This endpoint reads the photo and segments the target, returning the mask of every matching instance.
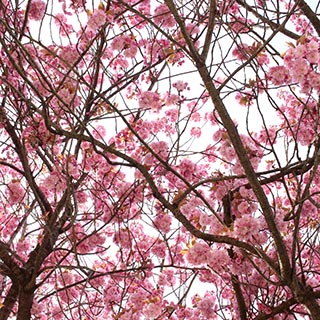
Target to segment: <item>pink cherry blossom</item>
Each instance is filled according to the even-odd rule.
[[[147,320],[148,319],[153,319],[157,318],[160,314],[162,309],[160,304],[156,303],[149,303],[148,305],[147,303],[143,309],[143,312]]]
[[[164,4],[162,4],[157,7],[156,8],[154,14],[154,22],[160,26],[164,28],[170,28],[174,26],[176,22],[174,18],[170,12],[168,7]]]
[[[155,1],[145,0],[109,1],[63,0],[47,2],[42,0],[5,1],[0,4],[0,274],[1,287],[0,319],[87,319],[156,320],[277,319],[319,319],[319,234],[320,182],[319,153],[320,115],[319,111],[320,73],[319,8],[300,1],[281,1],[259,0],[252,4],[242,1]]]
[[[29,9],[29,18],[36,21],[40,21],[43,17],[45,13],[46,9],[46,5],[47,6],[45,2],[41,0],[31,0],[30,6]]]
[[[179,80],[173,83],[173,87],[178,91],[183,91],[187,89],[188,87],[188,83],[181,80]]]
[[[20,181],[12,181],[12,182],[8,184],[7,189],[8,199],[12,204],[16,204],[22,201],[23,197],[25,193],[24,189],[22,186]]]
[[[207,244],[199,242],[196,242],[188,251],[186,258],[189,263],[196,266],[199,265],[207,263],[210,255],[210,249]]]
[[[150,109],[155,111],[159,111],[161,108],[161,101],[159,96],[156,92],[148,91],[144,91],[140,96],[139,100],[139,104],[140,108],[145,109]]]
[[[105,23],[107,19],[106,14],[103,10],[99,9],[96,9],[89,18],[88,23],[88,28],[94,31],[95,31],[105,24]]]
[[[238,238],[245,239],[251,241],[253,241],[256,236],[259,232],[260,228],[260,223],[258,219],[254,219],[249,215],[244,215],[236,219],[235,223],[234,228],[235,233],[240,237]]]
[[[276,85],[285,84],[290,82],[291,81],[291,77],[286,67],[284,66],[276,66],[278,67],[274,67],[270,68],[269,75],[271,81]]]
[[[172,222],[172,218],[167,214],[158,214],[154,221],[155,226],[162,232],[167,233],[170,231],[170,227]]]

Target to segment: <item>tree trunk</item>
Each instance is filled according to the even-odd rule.
[[[315,298],[307,298],[303,303],[309,311],[312,319],[315,320],[319,320],[320,318],[320,308],[319,304]]]
[[[18,309],[17,320],[29,320],[31,317],[31,310],[33,302],[34,295],[33,291],[27,291],[21,290],[19,296],[19,302]]]

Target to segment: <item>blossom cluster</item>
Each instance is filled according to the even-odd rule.
[[[318,68],[320,61],[320,43],[315,39],[307,40],[307,39],[298,44],[297,46],[292,45],[286,52],[284,56],[283,65],[271,67],[269,71],[269,79],[276,85],[280,85],[292,83],[296,83],[299,84],[302,93],[309,94],[313,89],[320,93],[320,75]]]

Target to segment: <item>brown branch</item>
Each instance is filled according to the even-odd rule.
[[[17,172],[22,175],[24,175],[24,171],[22,170],[21,170],[12,164],[7,162],[3,160],[0,160],[0,165],[3,165],[9,167]]]
[[[224,222],[227,227],[231,227],[231,226],[234,221],[234,216],[231,211],[231,205],[233,197],[233,192],[229,191],[222,199],[223,209]]]
[[[299,292],[296,296],[285,301],[274,307],[270,305],[270,312],[266,314],[265,312],[261,312],[260,315],[256,316],[253,320],[265,320],[273,318],[276,315],[288,311],[290,307],[300,303],[305,305],[309,310],[313,320],[317,320],[320,319],[320,309],[319,305],[317,301],[320,297],[320,291],[313,291],[310,287],[306,287]]]
[[[30,291],[22,289],[19,293],[19,302],[18,300],[19,305],[17,315],[17,320],[27,320],[31,319],[31,310],[33,302],[34,294],[34,290]]]
[[[254,10],[252,6],[242,0],[236,0],[236,2],[242,6],[249,12],[250,12],[257,17],[257,18],[262,20],[264,24],[265,23],[269,25],[269,26],[272,30],[276,30],[293,39],[298,40],[301,36],[285,28],[286,27],[282,24],[280,25],[267,18],[260,14],[255,10]]]
[[[12,126],[3,109],[0,109],[0,116],[4,121],[4,126],[12,141],[23,168],[24,175],[29,185],[34,193],[37,200],[44,214],[45,213],[49,213],[53,211],[43,192],[38,186],[34,180],[28,161],[27,156],[27,152],[24,145],[20,140],[16,132],[14,127]]]
[[[277,248],[281,270],[281,278],[286,282],[290,283],[291,279],[291,268],[290,261],[287,250],[280,233],[275,222],[273,213],[267,197],[253,168],[250,161],[237,129],[230,116],[224,104],[219,95],[219,91],[215,88],[210,75],[206,66],[199,56],[198,54],[194,58],[203,81],[208,91],[214,105],[227,131],[233,146],[237,154],[239,160],[250,184],[258,200],[275,244]]]
[[[273,318],[276,315],[280,313],[282,313],[286,311],[292,306],[296,304],[298,302],[293,298],[288,299],[288,300],[281,303],[277,306],[275,307],[271,307],[271,309],[270,313],[267,314],[263,312],[259,315],[254,318],[253,320],[265,320]]]
[[[207,90],[215,108],[219,115],[223,124],[226,129],[239,160],[250,184],[258,200],[269,229],[277,249],[281,272],[280,278],[287,283],[290,283],[291,279],[291,268],[290,261],[287,250],[280,233],[275,222],[273,213],[267,197],[260,183],[248,157],[248,156],[237,129],[220,97],[219,92],[214,85],[207,67],[204,60],[202,59],[189,36],[184,24],[175,5],[172,0],[165,0],[166,3],[170,9],[178,24],[189,48],[190,54],[194,62]],[[267,41],[271,41],[275,33]]]
[[[203,59],[205,61],[208,55],[208,54],[210,47],[214,29],[215,23],[215,18],[217,10],[216,0],[210,0],[209,10],[208,23],[207,30],[202,51],[201,56]]]
[[[246,317],[247,309],[240,285],[238,276],[232,274],[231,276],[231,280],[233,288],[235,293],[239,311],[240,319],[241,320],[247,320],[247,315]]]
[[[202,232],[192,225],[192,223],[180,212],[179,207],[176,203],[170,203],[162,194],[157,187],[153,179],[146,168],[139,162],[125,154],[107,145],[91,136],[82,135],[64,130],[60,128],[48,119],[48,130],[56,134],[65,136],[66,137],[89,142],[93,145],[96,151],[100,153],[103,157],[107,158],[107,153],[113,154],[118,157],[128,162],[129,165],[138,169],[145,178],[152,192],[154,197],[160,201],[166,209],[173,213],[177,220],[181,222],[188,231],[197,238],[212,242],[229,244],[243,249],[253,254],[262,258],[274,271],[278,273],[279,269],[275,262],[271,259],[261,250],[247,243],[227,236],[222,236],[214,235]],[[105,152],[99,152],[98,148],[100,148]]]
[[[6,320],[8,319],[17,300],[19,291],[19,286],[17,282],[18,281],[13,281],[9,290],[7,294],[6,295],[3,305],[0,309],[0,320]]]
[[[63,229],[62,228],[65,223],[70,217],[72,214],[73,207],[72,209],[71,198],[72,194],[77,188],[85,178],[88,175],[83,174],[77,182],[71,185],[70,180],[66,189],[61,198],[57,204],[55,210],[51,216],[49,215],[45,228],[44,235],[41,243],[38,244],[33,251],[29,254],[29,258],[25,266],[26,270],[32,271],[28,282],[25,286],[25,289],[30,290],[34,290],[36,287],[36,279],[42,264],[46,257],[53,251],[54,245]],[[64,211],[60,219],[58,218],[60,213],[64,208]]]
[[[319,36],[320,36],[320,21],[317,16],[317,15],[304,0],[297,0],[295,1],[300,9],[303,13],[309,20]]]
[[[3,262],[5,265],[6,269],[6,273],[12,280],[21,278],[21,270],[17,263],[14,261],[13,257],[16,258],[20,258],[12,252],[8,245],[0,241],[0,258]]]

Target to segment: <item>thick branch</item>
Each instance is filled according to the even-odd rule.
[[[320,308],[319,304],[315,298],[311,298],[307,297],[306,298],[303,302],[303,303],[307,308],[308,309],[313,320],[319,320],[320,318]]]
[[[288,300],[281,303],[277,306],[272,308],[269,314],[264,313],[264,312],[259,315],[252,320],[265,320],[273,318],[276,315],[280,313],[284,312],[297,303],[297,301],[293,298],[289,299]]]
[[[0,320],[4,320],[8,319],[10,315],[14,305],[16,302],[18,296],[19,288],[19,287],[16,281],[15,281],[13,282],[12,282],[11,286],[7,294],[6,295],[3,305],[0,309]]]
[[[21,290],[19,294],[19,304],[17,316],[16,320],[30,320],[31,318],[31,310],[33,302],[33,298],[34,296],[33,292]]]
[[[291,280],[291,269],[290,260],[286,248],[274,219],[272,209],[248,157],[248,156],[236,127],[219,95],[219,92],[214,85],[207,67],[204,60],[202,59],[189,36],[184,23],[179,14],[179,13],[172,0],[166,0],[166,3],[178,23],[185,40],[189,48],[191,57],[195,62],[198,71],[210,96],[214,106],[220,116],[221,120],[227,131],[233,146],[237,154],[239,160],[251,186],[258,200],[275,244],[277,248],[281,271],[281,279],[289,284]]]
[[[303,13],[309,20],[319,36],[320,36],[320,21],[317,16],[317,15],[309,6],[304,0],[296,0],[296,2],[298,5],[298,6]]]
[[[208,25],[205,39],[203,49],[201,55],[204,61],[206,60],[210,47],[214,29],[215,24],[216,6],[216,0],[210,0],[209,11],[208,21]]]
[[[240,319],[241,320],[247,320],[247,318],[246,314],[247,310],[244,298],[242,292],[241,287],[239,281],[239,279],[237,275],[231,275],[231,279],[233,288],[235,293],[239,311]]]
[[[188,34],[185,26],[172,0],[166,0],[167,4],[180,27],[185,40],[189,47],[191,56],[195,63],[198,71],[210,96],[214,106],[216,109],[227,131],[233,146],[250,184],[258,200],[276,246],[280,263],[281,271],[281,279],[290,284],[291,278],[291,269],[290,260],[286,248],[274,219],[272,209],[254,170],[249,159],[236,127],[231,118],[224,104],[219,95],[219,92],[214,85],[207,67],[198,52]]]
[[[271,20],[258,13],[253,7],[244,1],[242,0],[236,0],[238,4],[239,4],[244,7],[247,11],[252,13],[254,15],[259,19],[263,21],[263,23],[265,23],[269,25],[269,26],[272,30],[276,30],[293,39],[298,40],[301,36],[285,28],[286,27],[282,24],[280,25],[276,23],[275,23]]]
[[[231,141],[240,162],[248,180],[258,200],[276,246],[279,257],[281,270],[281,279],[290,284],[291,278],[291,267],[290,262],[286,248],[274,219],[272,210],[266,195],[254,170],[249,159],[236,127],[231,118],[224,104],[219,95],[219,91],[215,87],[206,66],[198,55],[194,57],[199,73],[201,76],[208,91],[214,105],[220,116],[221,120],[226,128]]]
[[[7,273],[8,276],[13,279],[19,279],[21,276],[21,270],[17,263],[15,262],[13,258],[14,254],[9,247],[9,246],[1,241],[0,242],[0,259],[3,261],[5,266],[9,272],[10,273]]]

